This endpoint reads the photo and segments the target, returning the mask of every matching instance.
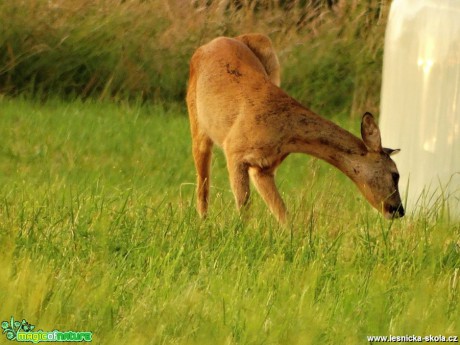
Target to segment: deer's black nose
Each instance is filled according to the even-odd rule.
[[[393,216],[395,218],[403,217],[405,214],[405,213],[404,209],[401,203],[399,206],[389,206],[389,210],[388,210]]]

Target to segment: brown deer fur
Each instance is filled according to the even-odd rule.
[[[337,167],[353,181],[370,203],[388,218],[404,215],[398,188],[398,174],[396,166],[389,156],[392,150],[382,148],[379,129],[371,114],[367,113],[363,116],[361,127],[362,140],[328,120],[323,118],[301,105],[280,88],[280,72],[279,63],[269,38],[260,34],[247,34],[235,38],[219,37],[197,49],[191,60],[187,99],[192,138],[193,155],[197,172],[197,207],[200,215],[205,216],[208,208],[211,152],[214,143],[222,148],[225,154],[231,186],[238,209],[246,205],[250,193],[249,177],[275,217],[283,224],[286,220],[286,208],[275,185],[274,174],[277,167],[291,153],[300,152],[315,156]]]

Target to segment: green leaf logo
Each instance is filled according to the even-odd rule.
[[[15,321],[13,315],[10,320],[10,322],[4,320],[1,324],[2,330],[2,334],[6,334],[5,335],[8,340],[16,340],[18,331],[28,332],[32,331],[35,327],[35,326],[30,324],[24,319],[23,318],[22,322],[16,321]]]

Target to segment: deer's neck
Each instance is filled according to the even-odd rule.
[[[301,111],[297,111],[295,115],[289,115],[293,130],[289,133],[288,146],[288,151],[304,153],[312,155],[333,165],[343,172],[352,179],[357,173],[359,166],[359,160],[367,153],[367,149],[361,139],[330,121],[319,116],[303,108]]]

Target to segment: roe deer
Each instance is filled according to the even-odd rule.
[[[268,207],[280,223],[286,223],[286,208],[275,184],[274,173],[279,164],[291,153],[305,153],[322,159],[339,169],[355,183],[371,205],[383,213],[386,218],[401,217],[404,213],[398,189],[399,175],[395,164],[389,155],[398,151],[382,148],[379,128],[370,112],[363,115],[361,126],[362,140],[328,120],[321,117],[303,106],[284,92],[280,87],[279,63],[269,38],[261,34],[247,34],[235,38],[219,37],[197,49],[191,59],[187,98],[192,138],[193,155],[197,172],[197,210],[202,217],[206,215],[208,207],[211,152],[214,143],[221,147],[225,153],[231,186],[239,210],[246,204],[250,194],[249,175]]]

